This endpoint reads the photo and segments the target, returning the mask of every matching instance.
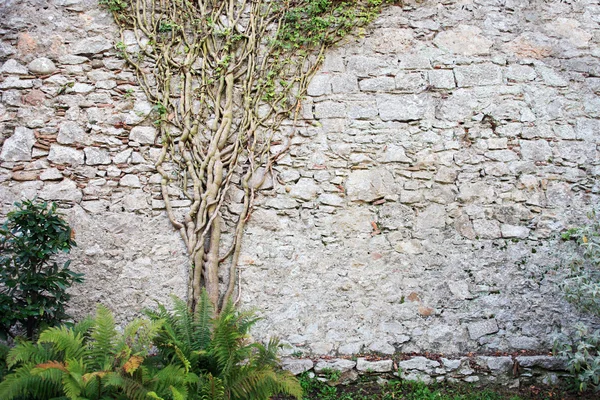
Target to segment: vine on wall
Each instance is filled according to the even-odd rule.
[[[262,186],[274,162],[287,151],[303,98],[310,80],[322,61],[325,50],[334,45],[354,29],[370,22],[390,0],[124,0],[101,0],[111,11],[121,31],[122,41],[116,45],[136,73],[140,85],[148,99],[154,103],[155,124],[159,131],[162,151],[155,165],[162,178],[161,189],[169,219],[184,240],[190,259],[188,305],[194,310],[203,286],[218,311],[234,293],[243,232],[251,213],[255,191]],[[189,199],[192,203],[185,213],[179,213],[171,204],[176,199]],[[126,35],[134,35],[138,46],[125,46]],[[281,124],[290,117],[295,122],[291,129]]]

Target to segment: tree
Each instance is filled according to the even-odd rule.
[[[117,47],[136,73],[140,85],[149,101],[154,103],[155,125],[159,128],[162,151],[155,165],[162,178],[161,187],[168,217],[183,239],[188,251],[190,261],[188,305],[195,309],[203,285],[217,313],[234,294],[243,230],[251,214],[255,191],[260,188],[275,162],[289,148],[308,83],[323,59],[324,52],[352,30],[369,22],[379,13],[385,0],[357,0],[353,1],[321,0],[104,0],[120,27],[123,40]],[[173,199],[188,199],[192,203],[183,216],[172,208]],[[240,202],[227,194],[234,189],[239,194]],[[290,115],[293,121],[292,126],[283,124]],[[137,46],[125,39],[133,35]]]
[[[13,336],[11,330],[16,324],[26,329],[27,338],[32,339],[36,331],[42,326],[50,326],[68,318],[65,309],[70,297],[66,290],[74,283],[83,282],[83,275],[69,270],[70,261],[66,261],[61,267],[53,258],[60,252],[68,253],[75,244],[71,228],[56,211],[58,205],[26,200],[21,203],[15,203],[17,209],[9,213],[6,221],[0,229],[0,334]]]

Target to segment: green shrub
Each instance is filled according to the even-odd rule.
[[[594,211],[590,216],[590,222],[587,226],[569,230],[562,236],[564,240],[573,240],[578,244],[579,250],[562,271],[564,275],[560,284],[566,299],[580,310],[598,317],[600,316],[600,220]],[[582,323],[578,323],[571,332],[555,335],[554,346],[555,354],[565,359],[569,370],[578,381],[580,390],[584,390],[589,387],[600,390],[600,330],[594,329]]]
[[[163,321],[162,328],[154,342],[158,349],[161,362],[166,365],[170,364],[179,366],[196,374],[199,378],[198,382],[191,384],[189,392],[201,399],[216,400],[265,400],[278,393],[288,394],[300,399],[302,395],[302,389],[297,379],[288,372],[279,370],[277,363],[277,353],[280,346],[277,340],[272,340],[265,346],[259,343],[252,343],[249,339],[248,331],[258,320],[252,312],[239,312],[230,301],[218,315],[213,317],[214,311],[207,294],[203,291],[194,314],[190,312],[184,301],[174,298],[174,310],[170,312],[160,304],[157,311],[148,311],[147,315],[154,321]]]
[[[16,324],[25,329],[28,338],[32,339],[36,331],[41,327],[54,325],[67,318],[65,308],[70,297],[66,290],[74,283],[83,282],[82,275],[69,270],[69,260],[60,266],[52,259],[60,252],[68,253],[76,244],[72,238],[72,230],[56,211],[57,207],[54,203],[50,205],[44,202],[30,201],[15,204],[17,209],[9,213],[6,221],[0,229],[0,333],[4,338],[11,334],[11,330]]]
[[[73,327],[52,327],[42,331],[36,344],[25,340],[10,350],[8,356],[8,366],[14,370],[0,384],[0,397],[4,400],[18,399],[43,400],[53,398],[86,399],[186,399],[188,384],[197,380],[195,375],[176,365],[169,365],[157,367],[149,360],[148,356],[152,341],[161,325],[160,321],[153,322],[146,320],[138,319],[129,324],[121,334],[117,331],[112,314],[104,306],[99,306],[96,315],[93,319],[87,319]]]

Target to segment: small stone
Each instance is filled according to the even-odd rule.
[[[81,201],[83,195],[82,194],[81,190],[77,187],[76,183],[69,179],[64,179],[62,182],[53,184],[55,183],[46,184],[43,189],[39,193],[39,197],[45,200],[64,201],[68,201],[77,203]]]
[[[112,44],[109,40],[104,37],[100,36],[95,36],[74,42],[71,47],[72,53],[76,55],[89,54],[95,54],[103,52],[112,48]]]
[[[398,366],[402,371],[411,370],[427,371],[440,366],[440,363],[436,361],[425,358],[427,357],[418,356],[412,358],[408,360],[402,361],[398,363]]]
[[[60,57],[59,57],[58,61],[60,64],[69,65],[76,65],[84,63],[90,60],[86,57],[73,55],[71,54],[67,54],[69,55],[64,55]]]
[[[26,161],[31,160],[31,156],[32,148],[36,140],[33,130],[23,127],[16,127],[12,136],[5,140],[0,153],[0,160],[5,161]]]
[[[421,244],[419,240],[415,239],[410,239],[412,240],[402,241],[397,243],[393,247],[397,252],[411,255],[415,255],[420,254],[423,252]]]
[[[113,158],[113,160],[115,164],[122,164],[127,163],[133,151],[132,149],[128,149],[116,154]]]
[[[508,81],[517,82],[527,82],[533,80],[537,77],[537,74],[533,68],[528,66],[515,64],[517,65],[510,65],[507,70],[506,77]]]
[[[330,360],[321,360],[315,365],[314,370],[318,374],[323,372],[325,370],[331,370],[343,372],[350,371],[356,366],[356,362],[354,361],[343,359],[334,359]]]
[[[16,171],[12,173],[12,179],[16,181],[32,181],[37,179],[39,174],[39,172],[34,170],[30,171]]]
[[[441,358],[442,363],[446,370],[451,371],[455,370],[459,368],[461,364],[461,360],[452,360],[444,358]]]
[[[371,343],[368,347],[368,349],[374,352],[384,354],[394,354],[395,352],[395,348],[391,344],[386,341],[382,340],[381,340]]]
[[[95,86],[93,85],[88,84],[84,83],[75,83],[71,89],[74,93],[86,94],[91,92],[95,90]]]
[[[129,138],[131,140],[137,142],[141,144],[154,144],[155,139],[156,135],[156,129],[152,127],[146,126],[136,126],[130,131]]]
[[[392,371],[393,365],[393,361],[391,360],[372,361],[368,361],[364,358],[358,358],[356,368],[358,371],[365,372],[371,372],[380,373]]]
[[[56,168],[48,168],[41,173],[40,178],[41,180],[46,181],[59,180],[63,179],[63,176],[61,172]]]
[[[111,159],[109,154],[107,150],[101,149],[94,147],[88,147],[84,149],[85,157],[85,163],[88,165],[106,165],[111,163]]]
[[[346,184],[346,190],[348,197],[351,201],[358,201],[371,202],[378,199],[383,198],[394,193],[394,180],[391,172],[384,169],[376,169],[372,170],[361,170],[353,171],[347,179]]]
[[[346,107],[345,103],[330,101],[326,101],[315,104],[315,113],[314,115],[316,119],[341,118],[346,117]]]
[[[565,360],[560,359],[556,357],[550,356],[521,356],[515,357],[520,366],[527,368],[537,367],[549,370],[566,370],[567,365]]]
[[[298,375],[307,371],[311,370],[314,366],[313,360],[307,359],[296,359],[286,358],[281,360],[281,368],[290,372],[294,375]]]
[[[63,164],[80,165],[84,163],[84,154],[83,152],[70,147],[63,146],[52,144],[49,151],[48,160],[56,164]]]
[[[323,193],[317,199],[319,203],[330,206],[339,207],[343,206],[345,204],[345,200],[341,197],[337,195],[328,193]]]
[[[141,187],[141,184],[139,179],[136,175],[128,174],[126,175],[125,175],[120,179],[119,184],[120,186],[129,187]]]
[[[0,73],[8,74],[21,75],[27,75],[28,71],[27,67],[24,66],[14,59],[9,59],[4,63],[0,69]]]
[[[61,144],[84,143],[86,142],[86,136],[85,132],[81,126],[77,122],[73,121],[66,121],[61,123],[59,128],[59,132],[57,136],[57,142]]]
[[[514,366],[514,363],[512,357],[498,357],[484,356],[480,356],[475,359],[478,364],[491,370],[493,375],[496,375],[510,373]]]
[[[307,89],[307,94],[310,96],[320,96],[330,94],[332,89],[331,86],[331,80],[329,75],[323,74],[319,74],[314,76],[311,81]]]
[[[454,74],[452,70],[433,70],[428,72],[429,83],[433,88],[440,89],[451,89],[456,86],[455,81]]]
[[[502,224],[500,228],[501,228],[501,233],[503,238],[519,238],[524,239],[528,237],[530,230],[523,226],[519,226],[504,224]]]
[[[542,161],[548,161],[552,156],[552,149],[549,144],[546,140],[541,139],[539,140],[520,140],[521,153],[523,160]]]
[[[315,183],[313,179],[307,178],[302,178],[290,189],[290,195],[295,198],[302,200],[307,201],[311,200],[315,198],[319,190],[319,186]]]
[[[376,78],[365,79],[359,82],[359,86],[361,91],[371,92],[375,92],[382,91],[382,92],[394,90],[396,85],[395,83],[395,79],[391,77],[374,77]]]
[[[478,27],[467,25],[460,25],[456,28],[451,30],[441,32],[434,38],[433,43],[437,46],[442,49],[456,54],[460,54],[469,56],[489,54],[493,42],[482,35],[482,30]]]
[[[495,220],[479,219],[474,219],[473,222],[473,228],[477,236],[482,239],[494,239],[502,237],[499,223]]]
[[[380,116],[383,121],[395,121],[408,122],[422,119],[431,112],[433,107],[429,98],[424,95],[381,95],[376,98]]]
[[[502,83],[502,68],[493,64],[475,64],[477,65],[461,66],[457,67],[454,69],[457,85],[459,87],[485,86],[486,85],[498,85]]]
[[[22,80],[15,76],[8,76],[0,85],[0,89],[27,89],[33,87],[33,80],[27,79],[29,80]]]
[[[476,340],[483,336],[495,333],[499,331],[497,323],[495,319],[486,320],[470,323],[467,326],[468,331],[471,339]]]
[[[41,57],[35,59],[28,64],[29,71],[36,75],[48,75],[54,73],[57,69],[53,61],[45,57]]]

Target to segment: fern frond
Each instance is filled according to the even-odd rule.
[[[7,356],[7,365],[10,369],[21,363],[31,362],[37,364],[51,360],[55,358],[55,351],[50,346],[39,344],[34,344],[28,341],[23,341],[10,350]]]
[[[110,368],[111,361],[114,355],[114,346],[117,333],[115,326],[114,318],[109,309],[101,305],[98,305],[94,322],[90,335],[93,341],[90,345],[89,354],[91,362],[95,370],[106,370]]]
[[[214,308],[211,301],[209,300],[208,295],[205,289],[203,289],[198,303],[194,317],[194,350],[204,350],[208,349],[211,343],[211,336],[212,320],[214,313]]]
[[[59,386],[50,380],[45,380],[41,377],[31,373],[36,365],[29,363],[20,367],[10,374],[6,376],[0,384],[0,398],[4,400],[21,399],[38,399],[43,400],[59,396],[61,393]]]
[[[41,333],[38,340],[39,344],[46,343],[51,344],[57,351],[62,352],[64,359],[69,359],[80,358],[83,354],[85,350],[83,343],[83,337],[65,326],[61,326],[55,327],[48,328]]]
[[[263,400],[280,393],[290,395],[300,400],[302,397],[303,392],[299,382],[294,376],[286,371],[277,372],[270,368],[255,370],[249,370],[239,374],[241,379],[234,385],[231,388],[232,399],[243,400]]]

